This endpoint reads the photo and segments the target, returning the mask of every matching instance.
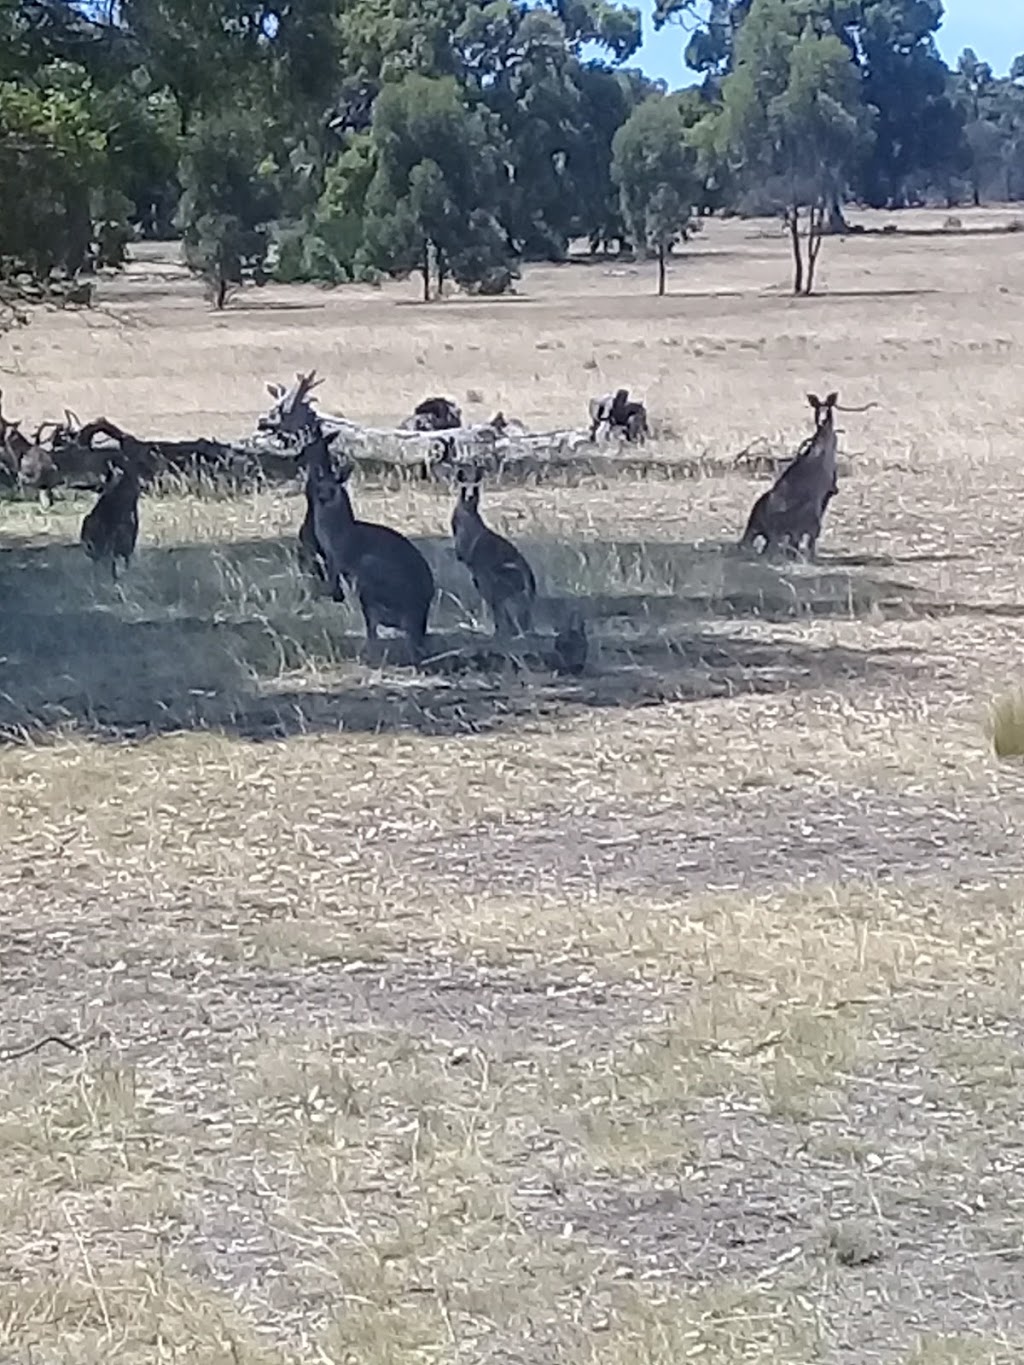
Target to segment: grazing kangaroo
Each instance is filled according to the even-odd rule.
[[[590,401],[588,409],[591,422],[589,440],[594,443],[601,425],[606,425],[609,433],[617,430],[629,443],[638,442],[642,444],[650,433],[645,405],[635,401],[629,401],[628,390],[620,388],[614,395],[608,394]]]
[[[419,402],[411,416],[402,425],[408,429],[425,432],[457,429],[462,426],[462,414],[460,408],[453,401],[443,397],[432,397]]]
[[[117,582],[117,560],[121,559],[126,570],[136,547],[139,526],[138,505],[140,490],[138,471],[134,460],[121,455],[108,461],[105,483],[96,503],[83,519],[80,540],[89,558],[98,565],[109,564],[112,580]]]
[[[742,548],[752,548],[758,539],[764,540],[764,552],[785,544],[792,552],[797,552],[805,540],[807,557],[814,558],[825,510],[838,490],[836,469],[837,443],[834,427],[834,412],[839,396],[833,391],[823,400],[810,393],[807,398],[815,414],[815,431],[794,459],[781,473],[771,488],[756,500],[740,543]]]
[[[459,471],[458,500],[452,514],[451,525],[457,559],[469,568],[474,584],[491,611],[495,637],[513,634],[526,635],[531,629],[536,587],[533,571],[522,553],[507,539],[486,526],[479,511],[482,471],[476,468],[471,482],[465,479],[463,471]]]
[[[351,584],[362,608],[368,640],[376,641],[381,626],[402,630],[407,635],[416,660],[422,658],[426,641],[428,616],[435,590],[434,578],[425,557],[404,535],[388,527],[356,519],[346,485],[353,467],[334,471],[322,431],[315,431],[307,440],[303,454],[311,491],[313,541],[317,553],[323,558],[326,578],[336,602],[345,600],[344,582]]]

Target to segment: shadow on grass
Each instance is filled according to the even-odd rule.
[[[225,311],[234,313],[289,312],[305,312],[313,310],[324,310],[327,304],[322,300],[312,299],[299,301],[264,299],[245,292],[234,297],[230,300]]]
[[[485,612],[446,538],[420,539],[440,587],[431,618],[430,657],[420,669],[409,668],[405,640],[389,638],[369,647],[356,608],[330,602],[298,574],[291,539],[142,547],[121,589],[93,570],[76,545],[19,543],[0,550],[0,731],[9,739],[68,727],[115,738],[210,727],[258,739],[308,732],[410,729],[437,735],[476,732],[523,724],[574,706],[639,707],[674,700],[825,686],[883,672],[911,673],[918,667],[909,651],[872,651],[753,640],[740,629],[743,620],[779,621],[907,610],[913,587],[819,566],[784,567],[742,557],[731,547],[592,541],[565,544],[521,537],[540,584],[534,635],[500,652],[494,649]],[[586,614],[591,643],[587,672],[579,679],[559,678],[552,670],[553,635],[571,602]]]
[[[819,562],[828,566],[850,568],[863,568],[894,567],[920,564],[924,565],[966,562],[973,559],[972,554],[951,552],[949,553],[913,553],[899,556],[877,555],[849,555],[823,554],[819,556]]]
[[[868,298],[888,299],[893,298],[913,298],[941,294],[942,290],[932,287],[906,287],[902,288],[829,289],[816,296],[824,300],[834,299],[857,300]]]

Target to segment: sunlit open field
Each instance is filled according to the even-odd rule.
[[[294,562],[302,491],[144,499],[139,552],[120,592],[95,575],[76,541],[87,499],[0,503],[0,1011],[0,1362],[210,1365],[556,1365],[871,1365],[983,1365],[1024,1360],[1024,935],[1024,768],[992,754],[991,708],[1024,683],[1024,233],[992,233],[1012,210],[961,214],[966,233],[942,232],[943,213],[899,214],[900,232],[825,243],[819,298],[792,300],[786,241],[770,223],[711,222],[654,297],[654,266],[607,262],[527,269],[516,298],[417,303],[418,282],[339,290],[266,287],[216,315],[164,246],[146,246],[91,313],[55,312],[0,342],[4,412],[32,426],[69,408],[149,436],[245,436],[268,403],[264,384],[316,366],[323,408],[383,426],[439,393],[480,421],[499,408],[535,428],[585,426],[587,398],[622,385],[645,400],[659,434],[648,453],[727,460],[759,438],[793,449],[811,427],[806,392],[840,391],[842,476],[814,565],[757,563],[734,549],[761,482],[742,472],[688,479],[597,478],[485,489],[483,511],[535,565],[542,632],[574,601],[588,617],[592,660],[579,680],[532,668],[458,674],[405,667],[367,654],[356,614],[313,593]],[[357,511],[417,537],[443,588],[432,619],[446,640],[488,629],[470,580],[451,552],[447,489],[354,484]]]

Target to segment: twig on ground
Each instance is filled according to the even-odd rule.
[[[39,1051],[48,1044],[56,1044],[71,1052],[77,1053],[81,1050],[79,1045],[59,1035],[52,1034],[44,1037],[31,1044],[19,1049],[11,1051],[7,1050],[0,1051],[0,1062],[8,1062],[26,1057]]]

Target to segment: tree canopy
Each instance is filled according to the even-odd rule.
[[[654,25],[685,23],[687,57],[700,83],[672,95],[635,66],[641,36],[640,10],[608,0],[154,0],[123,0],[109,7],[61,0],[0,1],[0,277],[53,279],[120,264],[131,236],[182,235],[187,259],[222,304],[239,281],[268,277],[339,281],[421,271],[428,296],[448,284],[493,291],[511,287],[523,259],[562,259],[575,239],[596,250],[628,246],[661,260],[688,234],[691,215],[715,209],[782,212],[794,234],[802,290],[810,287],[823,224],[839,224],[844,201],[894,208],[930,200],[951,204],[1024,196],[1024,55],[1000,78],[969,49],[951,71],[939,59],[934,40],[942,19],[941,0],[657,0]]]

